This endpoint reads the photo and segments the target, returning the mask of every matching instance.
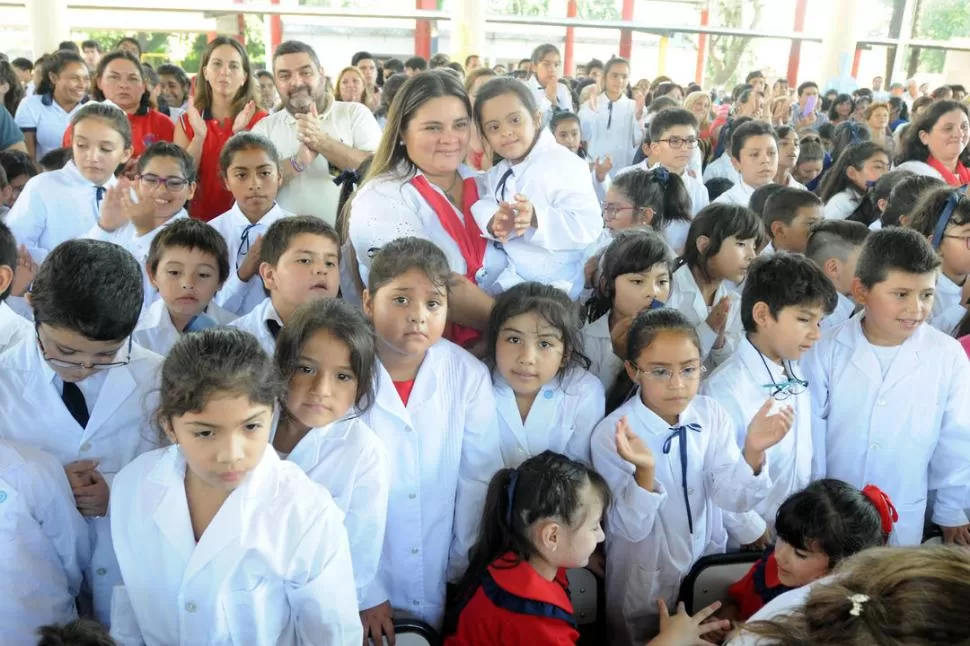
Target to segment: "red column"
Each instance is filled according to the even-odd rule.
[[[796,40],[791,43],[791,46],[787,76],[789,87],[795,87],[797,83],[801,49],[801,41]],[[807,0],[796,0],[794,31],[797,33],[804,33],[804,29],[807,4]]]
[[[274,51],[282,41],[282,20],[280,15],[273,15],[269,17],[270,23],[270,30],[271,50]],[[280,0],[270,0],[270,5],[280,5]]]
[[[698,35],[698,49],[695,73],[695,82],[703,86],[704,74],[706,59],[706,53],[708,41],[708,36],[705,32]],[[709,2],[701,9],[700,24],[703,28],[709,25],[710,11],[709,12]]]
[[[573,27],[567,27],[564,48],[563,74],[575,77],[574,60],[574,40],[575,36]],[[575,18],[578,13],[576,0],[568,0],[567,7],[567,18]]]
[[[862,49],[861,47],[857,46],[854,53],[853,61],[851,71],[851,75],[853,78],[857,78],[861,59]]]
[[[630,61],[632,50],[632,30],[626,29],[622,29],[620,34],[619,55],[624,58]],[[624,22],[632,22],[634,15],[634,0],[623,0],[621,18]]]
[[[416,20],[415,31],[415,55],[428,59],[431,57],[431,22],[427,20]],[[437,9],[437,4],[436,0],[415,0],[417,9],[422,10],[433,10]]]
[[[239,13],[236,18],[237,26],[237,33],[235,37],[239,43],[245,46],[246,42],[245,33],[245,14]],[[234,4],[240,5],[244,4],[244,0],[234,0]]]

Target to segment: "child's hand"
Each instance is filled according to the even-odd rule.
[[[248,128],[250,122],[255,115],[256,109],[256,103],[250,100],[236,117],[233,123],[232,129],[233,135]]]
[[[537,227],[536,215],[534,207],[527,197],[517,193],[514,197],[514,203],[510,205],[514,215],[513,228],[516,235],[522,235],[530,228]]]
[[[32,282],[38,265],[34,262],[25,245],[21,245],[18,251],[17,260],[17,264],[13,281],[11,285],[11,295],[17,297],[23,296]]]
[[[635,118],[639,121],[642,117],[645,107],[646,93],[641,89],[638,88],[633,90],[633,96],[635,103]]]
[[[194,105],[190,105],[186,112],[188,122],[192,129],[195,137],[201,138],[203,141],[207,134],[207,125],[201,114]]]
[[[488,225],[487,228],[491,235],[503,243],[507,242],[514,228],[515,214],[508,203],[503,202],[499,204],[499,209],[493,216]]]
[[[553,105],[558,105],[558,79],[554,77],[546,84],[545,89],[545,95]]]
[[[791,405],[786,405],[774,415],[769,415],[774,403],[774,399],[769,397],[762,406],[749,425],[745,439],[743,452],[746,460],[755,472],[759,473],[764,457],[764,451],[780,442],[791,428],[794,420],[794,412]]]
[[[604,182],[608,174],[613,169],[613,163],[611,155],[605,155],[603,158],[597,157],[594,165],[597,181],[601,183]]]
[[[610,332],[611,338],[611,344],[614,355],[621,359],[626,360],[627,355],[629,331],[632,325],[633,317],[626,317],[616,321],[612,327]]]
[[[590,88],[587,101],[590,107],[593,111],[597,110],[598,105],[599,87],[594,84]]]
[[[82,515],[92,517],[102,517],[107,514],[110,491],[105,478],[96,470],[91,470],[91,476],[92,484],[74,490],[75,498],[78,510]]]
[[[108,232],[116,231],[131,221],[131,215],[126,206],[131,204],[129,192],[131,188],[131,182],[126,178],[122,178],[113,186],[107,189],[101,204],[98,223],[100,228]]]
[[[247,282],[257,274],[260,262],[259,258],[260,254],[262,240],[263,236],[259,235],[251,245],[249,250],[243,262],[240,266],[237,272],[239,279],[244,282]]]
[[[615,434],[617,451],[621,458],[638,468],[647,469],[655,469],[655,459],[652,452],[632,430],[629,425],[627,418],[624,416],[617,421]]]
[[[601,578],[605,578],[605,553],[598,547],[591,555],[586,566],[587,569],[596,575]]]
[[[360,612],[360,616],[363,627],[364,639],[362,645],[366,646],[370,643],[368,639],[372,639],[374,644],[382,644],[382,635],[386,635],[389,646],[394,646],[396,641],[393,623],[392,611],[389,600],[377,606]]]
[[[725,329],[726,324],[731,304],[730,296],[725,295],[713,306],[706,320],[707,323],[715,333],[721,334]]]
[[[712,642],[705,640],[704,636],[715,631],[730,629],[730,622],[725,620],[707,621],[720,607],[721,603],[717,601],[696,613],[693,617],[687,614],[683,603],[678,603],[677,614],[671,617],[665,602],[661,598],[658,602],[658,608],[660,616],[660,634],[653,640],[649,642],[647,646],[710,646]]]
[[[959,545],[970,546],[970,525],[962,525],[964,526],[950,527],[941,527],[943,535],[943,540],[945,544],[955,544]]]

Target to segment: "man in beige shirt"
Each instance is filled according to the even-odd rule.
[[[327,92],[324,72],[314,51],[309,45],[298,41],[287,41],[280,44],[273,56],[274,78],[284,109],[262,120],[253,128],[253,132],[267,137],[274,143],[280,155],[283,184],[277,199],[282,208],[294,214],[315,215],[332,224],[336,221],[340,187],[334,184],[333,176],[345,170],[354,170],[378,148],[382,133],[372,113],[362,104],[335,101],[332,95]]]

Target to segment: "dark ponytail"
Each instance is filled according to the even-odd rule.
[[[650,208],[654,213],[653,219],[650,226],[658,231],[663,232],[670,223],[676,221],[691,222],[691,201],[682,178],[675,173],[670,172],[661,165],[650,171],[639,169],[618,175],[613,182],[612,187],[622,192],[633,204],[636,209]]]

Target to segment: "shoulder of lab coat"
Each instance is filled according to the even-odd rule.
[[[584,344],[584,352],[591,361],[590,371],[598,377],[604,389],[608,391],[616,381],[623,364],[621,360],[614,354],[609,326],[609,311],[599,318],[585,325],[582,329]]]
[[[3,221],[11,231],[19,245],[25,245],[36,263],[41,263],[50,250],[40,248],[41,237],[46,226],[48,210],[44,195],[52,189],[52,182],[45,172],[28,180],[16,202],[7,214]]]
[[[932,521],[940,526],[953,527],[968,524],[967,509],[970,505],[970,361],[957,340],[923,324],[926,334],[923,346],[934,350],[939,358],[931,361],[941,363],[943,382],[946,386],[945,402],[937,402],[943,409],[939,440],[930,462],[929,488],[936,491],[937,497],[933,508]]]
[[[605,416],[605,391],[597,377],[582,369],[573,369],[568,372],[563,380],[563,387],[569,403],[568,408],[573,409],[566,418],[572,420],[574,431],[566,446],[566,455],[587,465],[592,465],[591,454],[591,439],[594,428]]]
[[[17,313],[4,302],[0,301],[0,353],[22,341],[33,336],[34,332],[31,322]]]
[[[857,194],[849,189],[845,189],[831,197],[824,207],[823,211],[825,219],[844,219],[853,213],[860,204],[860,200]]]
[[[904,170],[912,172],[918,175],[930,177],[944,181],[942,174],[937,170],[922,161],[910,160],[897,165],[893,170]]]

